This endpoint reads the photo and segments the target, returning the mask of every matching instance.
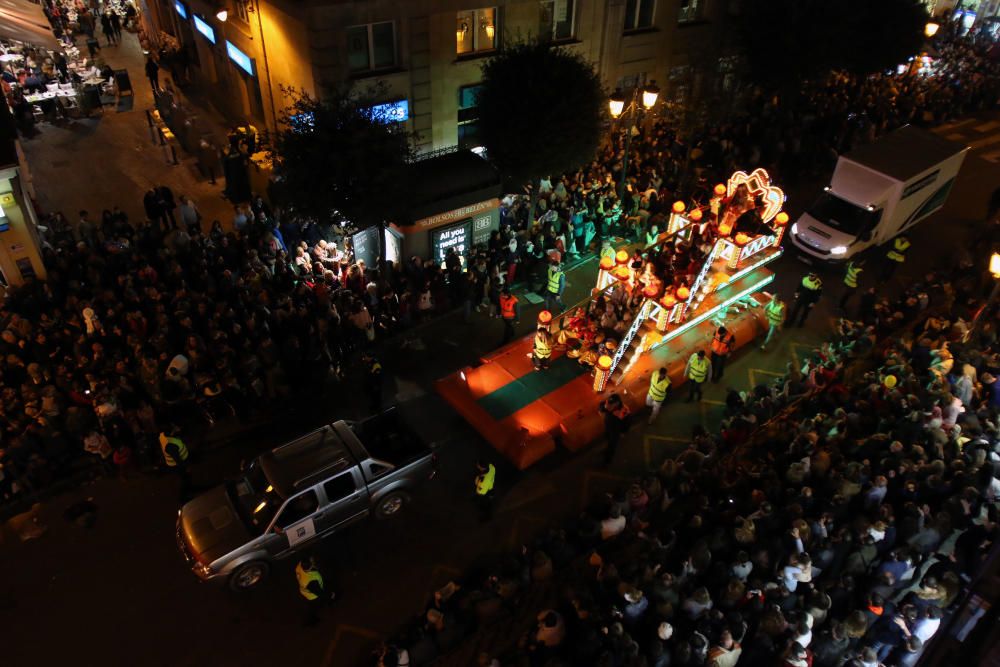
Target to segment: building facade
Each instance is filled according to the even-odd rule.
[[[362,88],[372,87],[396,117],[416,133],[417,150],[424,152],[454,147],[478,147],[476,97],[483,61],[507,43],[525,38],[543,38],[576,51],[594,65],[607,89],[628,88],[655,80],[667,105],[720,94],[736,79],[725,33],[740,4],[735,0],[425,0],[146,0],[155,26],[177,39],[187,54],[188,76],[225,115],[235,122],[247,121],[273,131],[289,101],[287,88],[296,88],[320,96],[326,87],[349,83]],[[217,17],[225,9],[225,22]]]

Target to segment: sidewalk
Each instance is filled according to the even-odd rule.
[[[96,110],[91,118],[73,119],[60,124],[39,123],[34,137],[20,139],[29,164],[41,214],[61,210],[72,224],[78,219],[78,210],[87,210],[92,220],[99,221],[103,210],[119,205],[135,225],[145,218],[142,195],[153,185],[168,185],[177,197],[184,195],[191,197],[201,211],[206,229],[214,218],[228,224],[232,217],[232,205],[222,197],[223,180],[213,186],[199,174],[194,157],[177,150],[178,165],[168,164],[162,148],[152,142],[145,111],[154,108],[152,91],[144,72],[145,61],[137,36],[124,31],[121,44],[102,48],[99,56],[113,69],[127,69],[132,83],[133,98],[124,97],[117,110],[114,105],[104,106],[104,114]],[[198,108],[198,114],[224,137],[224,123],[214,111]],[[168,71],[161,70],[160,85],[169,79]]]

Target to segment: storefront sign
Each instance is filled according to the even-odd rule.
[[[498,208],[500,203],[497,198],[470,205],[462,208],[449,211],[415,221],[414,225],[407,232],[412,233],[418,231],[422,231],[463,219],[485,211]],[[407,231],[405,227],[403,231]]]
[[[473,245],[487,244],[493,227],[493,216],[489,214],[473,219]]]
[[[354,234],[351,237],[354,253],[355,261],[364,261],[369,268],[374,266],[379,254],[378,235],[378,227],[370,227]]]
[[[470,246],[471,220],[457,225],[433,231],[432,238],[433,257],[439,264],[443,264],[446,255],[449,249],[453,249],[461,258],[467,258]]]
[[[226,43],[226,47],[227,53],[232,61],[249,75],[254,76],[254,69],[252,59],[227,40]]]
[[[213,44],[216,44],[216,38],[214,29],[206,22],[198,16],[194,14],[193,19],[195,29]]]

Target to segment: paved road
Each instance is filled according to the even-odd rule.
[[[54,499],[40,511],[49,531],[39,539],[21,545],[8,531],[0,544],[0,626],[5,630],[4,665],[61,664],[83,660],[108,665],[325,665],[341,667],[363,664],[376,638],[393,633],[421,608],[430,593],[450,579],[578,511],[592,493],[609,489],[682,448],[694,423],[716,428],[726,384],[745,389],[776,376],[829,333],[833,312],[823,302],[805,328],[783,332],[779,344],[763,355],[752,345],[740,351],[727,369],[725,382],[709,389],[702,404],[670,403],[652,429],[636,428],[623,443],[613,468],[596,467],[600,444],[574,456],[561,452],[523,474],[499,466],[497,517],[488,525],[479,524],[470,496],[474,460],[492,451],[431,392],[431,381],[485,354],[501,335],[499,324],[479,315],[467,326],[453,318],[433,323],[415,332],[425,349],[388,349],[383,358],[394,383],[391,394],[425,437],[439,444],[443,471],[401,516],[389,522],[364,522],[322,544],[320,559],[341,599],[318,628],[301,628],[302,610],[289,566],[279,567],[268,585],[243,596],[197,582],[183,565],[174,545],[173,529],[178,503],[176,480],[169,477],[101,481]],[[893,287],[939,263],[950,262],[981,212],[1000,172],[990,149],[1000,141],[1000,123],[992,116],[946,129],[977,145],[946,212],[916,229],[911,260]],[[333,396],[305,403],[277,423],[263,425],[233,442],[202,453],[194,469],[196,483],[207,486],[237,472],[239,461],[310,427],[317,420],[360,416],[358,406]],[[87,531],[61,518],[66,505],[89,496],[100,507],[97,525]],[[789,297],[804,268],[790,255],[778,261],[776,289]],[[567,302],[581,298],[591,286],[597,268],[592,261],[571,273]],[[815,191],[791,192],[789,207],[794,215]],[[839,288],[839,269],[826,275],[831,301]]]

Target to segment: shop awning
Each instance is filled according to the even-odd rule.
[[[52,32],[51,27],[40,5],[33,3],[28,0],[0,0],[0,38],[16,40],[55,50],[62,50],[62,45]]]

